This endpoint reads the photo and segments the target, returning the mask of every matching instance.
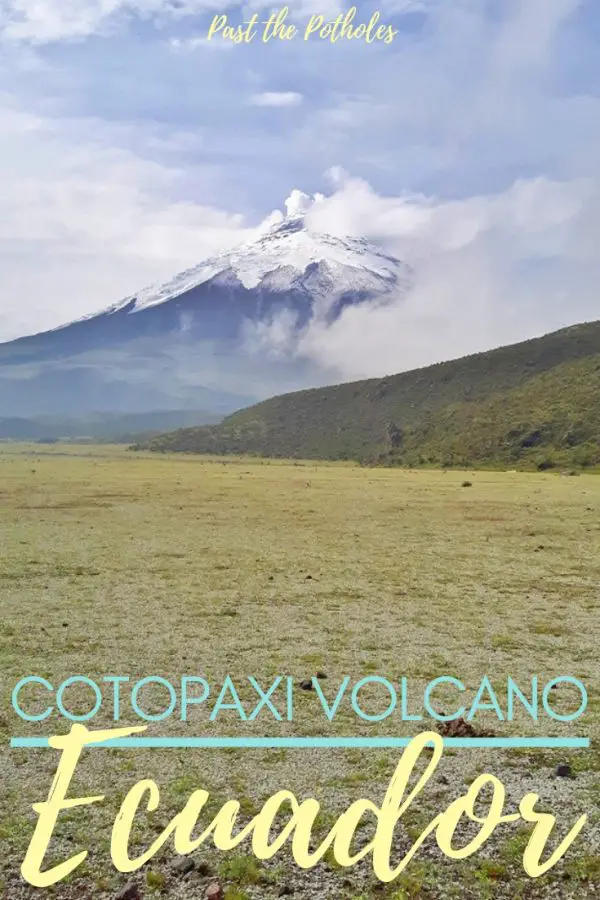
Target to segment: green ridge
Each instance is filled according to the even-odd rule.
[[[214,454],[245,454],[285,458],[349,459],[369,463],[452,467],[507,466],[516,468],[589,467],[600,464],[600,321],[567,328],[540,338],[389,377],[356,382],[279,396],[235,413],[216,426],[188,428],[157,437],[144,446],[154,451]]]

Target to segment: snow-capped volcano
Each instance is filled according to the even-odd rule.
[[[367,303],[381,305],[404,295],[412,284],[411,268],[362,238],[338,238],[311,230],[306,223],[307,197],[296,191],[288,202],[288,214],[272,216],[269,227],[251,241],[202,262],[161,285],[149,287],[100,312],[48,332],[0,345],[0,416],[48,413],[137,412],[159,409],[200,408],[224,412],[273,393],[321,384],[336,377],[317,370],[298,350],[301,336],[316,323],[328,328],[348,306]],[[277,353],[272,355],[263,338],[258,351],[247,338],[253,329],[268,337],[272,329],[277,339]]]
[[[410,268],[363,239],[349,238],[342,239],[307,230],[304,215],[296,214],[276,223],[261,237],[205,261],[177,275],[166,283],[149,287],[113,306],[113,312],[128,306],[128,312],[137,312],[174,299],[202,285],[216,280],[225,285],[239,284],[248,291],[265,289],[277,293],[284,293],[308,286],[306,279],[310,275],[310,289],[318,299],[335,298],[351,292],[383,296],[392,291],[407,290],[411,282]]]

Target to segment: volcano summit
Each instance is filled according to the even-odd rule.
[[[221,414],[278,392],[323,384],[336,378],[319,370],[298,351],[298,341],[315,322],[327,327],[341,316],[346,306],[388,303],[409,291],[413,278],[409,267],[363,239],[335,237],[309,230],[305,218],[310,199],[296,191],[287,205],[288,215],[281,214],[259,238],[200,263],[164,284],[148,288],[96,314],[46,332],[0,344],[0,416],[63,415],[79,416],[98,411],[132,413],[174,409],[204,409]]]

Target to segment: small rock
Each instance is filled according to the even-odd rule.
[[[301,682],[300,683],[300,688],[305,691],[312,691],[314,688],[313,684],[312,679],[306,679]]]
[[[444,775],[440,775],[438,779],[437,779],[439,784],[445,785],[449,785],[449,779]]]
[[[316,678],[320,680],[326,680],[328,676],[327,675],[327,674],[322,671],[318,671],[316,674]]]
[[[220,884],[215,882],[209,886],[206,890],[205,895],[206,900],[223,900],[224,895],[223,890]]]
[[[473,486],[472,482],[468,481],[464,481],[462,484],[462,487],[465,488],[470,488]]]
[[[182,856],[175,860],[172,865],[173,871],[181,875],[187,874],[191,872],[195,869],[195,863],[193,859],[188,856]]]
[[[313,576],[309,574],[307,575],[306,576],[306,580],[313,580]]]
[[[556,776],[562,778],[568,778],[572,777],[572,772],[571,767],[567,764],[559,764],[556,770]]]
[[[278,894],[279,897],[288,896],[293,893],[293,889],[287,884],[282,884],[279,889]]]
[[[137,885],[135,882],[129,882],[116,893],[113,900],[142,900],[141,894]]]
[[[69,623],[67,622],[63,622],[62,625],[63,628],[65,628],[69,626]]]
[[[208,862],[204,861],[200,861],[197,865],[196,869],[198,874],[202,877],[210,877],[213,873],[212,868]]]

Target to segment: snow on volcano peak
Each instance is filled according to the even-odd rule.
[[[256,238],[232,249],[223,252],[179,274],[166,283],[150,287],[112,307],[110,313],[129,307],[128,312],[133,313],[171,300],[199,286],[215,279],[222,283],[239,284],[248,290],[264,288],[276,292],[304,289],[309,290],[318,297],[338,297],[353,292],[378,296],[399,290],[404,293],[412,285],[412,271],[408,266],[365,240],[349,237],[344,239],[308,230],[304,217],[313,204],[322,200],[319,194],[312,198],[299,191],[294,191],[286,201],[287,216],[273,217],[269,229]]]

